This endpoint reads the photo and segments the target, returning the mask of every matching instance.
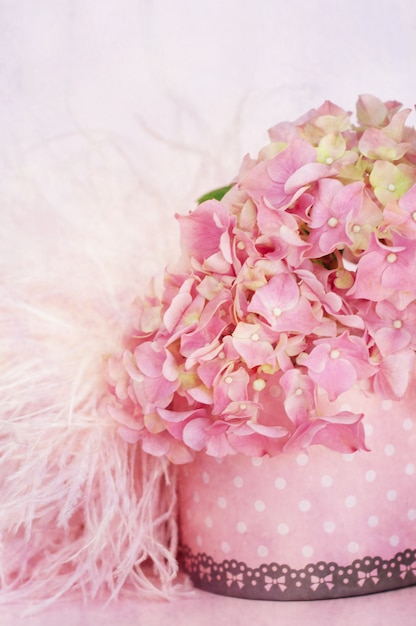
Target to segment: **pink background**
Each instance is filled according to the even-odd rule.
[[[257,150],[266,140],[266,129],[281,119],[294,118],[327,98],[351,110],[359,93],[370,92],[384,99],[395,98],[410,107],[415,103],[414,70],[416,63],[416,3],[412,0],[297,0],[223,1],[159,0],[0,0],[0,251],[10,280],[29,264],[33,271],[49,275],[51,251],[59,253],[56,261],[62,280],[68,280],[68,295],[75,297],[80,286],[70,280],[73,258],[82,266],[83,250],[91,244],[110,287],[121,290],[135,258],[133,283],[139,288],[169,260],[176,248],[177,227],[171,213],[188,209],[199,194],[232,178],[244,152]],[[197,592],[192,599],[176,601],[173,605],[126,601],[105,611],[95,605],[83,608],[75,598],[25,623],[30,624],[113,624],[175,624],[248,623],[316,624],[393,623],[415,624],[416,588],[397,593],[332,603],[273,605],[220,598]],[[1,616],[1,624],[15,623],[22,607],[9,607]]]

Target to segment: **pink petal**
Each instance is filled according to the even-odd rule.
[[[206,431],[207,428],[211,425],[211,421],[207,418],[196,418],[187,423],[183,431],[183,442],[192,449],[198,451],[202,450],[206,445],[208,437]]]
[[[320,444],[342,453],[350,453],[360,450],[366,450],[364,439],[364,429],[361,422],[364,414],[355,414],[348,412],[341,412],[336,415],[312,420],[301,424],[294,434],[289,440],[285,447],[285,451],[307,448],[312,445]]]
[[[329,166],[321,163],[309,163],[299,168],[296,172],[289,177],[286,182],[284,188],[287,193],[292,194],[301,189],[306,189],[311,183],[328,176],[332,175],[333,172]]]
[[[398,143],[389,137],[382,131],[376,128],[367,128],[363,134],[359,142],[359,149],[362,154],[372,159],[385,159],[391,161],[395,161],[401,159],[410,147],[410,143]]]
[[[231,252],[227,240],[227,235],[225,235],[233,221],[232,217],[226,208],[224,204],[216,200],[208,200],[197,207],[193,212],[186,216],[176,215],[180,226],[182,246],[189,257],[193,257],[201,263],[222,249],[227,256],[226,258],[231,258]]]
[[[386,357],[382,360],[379,366],[379,370],[374,379],[374,388],[376,393],[385,398],[389,399],[394,398],[399,399],[403,397],[408,387],[410,378],[410,374],[415,365],[415,354],[413,350],[402,350]]]

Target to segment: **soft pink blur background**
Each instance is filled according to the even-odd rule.
[[[411,108],[416,100],[413,71],[416,64],[416,4],[411,0],[296,0],[224,1],[162,0],[0,0],[0,164],[4,178],[1,189],[9,198],[22,193],[22,178],[26,194],[42,194],[52,212],[73,211],[82,205],[100,211],[110,200],[120,210],[130,202],[141,233],[135,243],[151,251],[152,259],[144,254],[141,270],[146,277],[157,271],[176,241],[177,231],[172,215],[175,210],[187,210],[199,193],[230,180],[246,151],[254,153],[266,142],[266,130],[277,121],[293,119],[328,98],[353,111],[357,95],[368,91],[384,99],[398,99]]]
[[[384,99],[397,99],[412,108],[416,100],[416,3],[412,0],[260,0],[256,3],[233,0],[0,0],[0,251],[2,264],[12,278],[29,263],[40,271],[49,271],[51,250],[59,250],[62,281],[70,270],[69,256],[94,241],[96,259],[114,281],[125,280],[125,269],[136,259],[134,283],[139,286],[163,267],[177,248],[177,231],[173,211],[186,211],[203,191],[230,181],[244,153],[256,151],[266,140],[266,129],[282,119],[293,119],[328,98],[351,110],[359,93],[372,93]],[[199,593],[191,600],[175,601],[174,605],[127,601],[105,611],[96,606],[83,607],[74,599],[22,624],[120,624],[251,624],[364,624],[416,623],[416,588],[367,598],[322,603],[280,605],[233,600]],[[0,615],[0,624],[15,624],[22,607],[10,607]],[[78,285],[69,285],[75,295]]]

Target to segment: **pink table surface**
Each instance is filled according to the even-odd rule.
[[[416,625],[416,587],[362,597],[327,601],[282,603],[244,600],[224,597],[196,590],[189,597],[170,601],[149,601],[129,599],[122,599],[107,606],[97,603],[85,604],[75,597],[62,600],[34,615],[22,617],[22,612],[32,609],[30,603],[3,607],[0,616],[0,626],[56,626],[142,626],[157,626],[161,624],[172,626],[191,626],[219,625],[248,626],[254,624],[258,626],[278,625],[287,626],[341,626],[352,625],[379,626],[401,624],[408,626]]]

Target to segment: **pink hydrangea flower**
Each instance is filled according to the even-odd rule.
[[[357,269],[355,283],[348,293],[358,299],[362,298],[376,302],[388,299],[397,292],[413,290],[414,281],[414,273],[416,269],[416,240],[407,240],[396,234],[393,241],[399,245],[387,246],[373,236],[366,252],[362,254]]]
[[[165,272],[162,292],[158,297],[154,285],[137,304],[136,320],[119,353],[108,359],[107,378],[111,397],[108,412],[118,422],[120,435],[133,444],[140,440],[146,453],[166,457],[175,464],[189,462],[199,451],[217,457],[231,454],[274,455],[319,444],[345,454],[366,449],[363,424],[365,416],[336,408],[331,404],[342,395],[361,388],[385,398],[400,399],[405,394],[416,366],[416,132],[406,124],[410,111],[394,101],[385,102],[365,93],[357,101],[357,126],[348,111],[328,101],[293,122],[280,122],[269,131],[270,141],[254,159],[246,155],[232,184],[209,195],[189,214],[178,217],[183,252],[175,265]]]
[[[405,309],[401,310],[397,309],[391,301],[385,300],[374,304],[366,313],[366,319],[369,332],[373,338],[382,356],[386,357],[393,353],[397,352],[409,347],[416,348],[416,302],[410,303]]]
[[[363,202],[363,194],[364,186],[362,182],[353,183],[344,187],[339,181],[331,179],[323,179],[319,185],[314,205],[310,212],[310,219],[308,225],[311,231],[308,241],[313,244],[311,254],[318,257],[326,255],[336,249],[340,249],[352,243],[348,230],[348,226],[355,223]]]
[[[329,398],[332,402],[342,393],[352,388],[357,381],[365,380],[376,372],[376,368],[370,361],[369,351],[363,338],[345,333],[336,338],[316,340],[315,345],[303,361],[303,365],[307,367],[311,379],[328,393]]]
[[[254,312],[263,318],[274,332],[297,332],[307,336],[321,323],[319,316],[320,310],[315,312],[310,302],[302,293],[301,289],[297,283],[295,275],[283,272],[273,276],[268,283],[256,291],[247,308],[248,312]]]

